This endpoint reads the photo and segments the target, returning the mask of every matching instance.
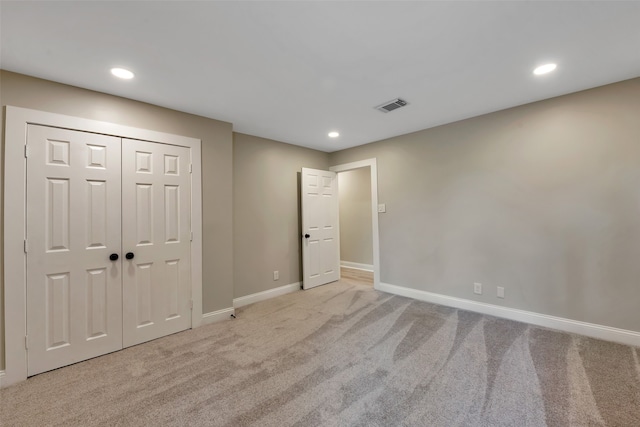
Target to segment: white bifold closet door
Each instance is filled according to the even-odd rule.
[[[27,228],[25,249],[27,253],[27,353],[28,375],[33,375],[183,330],[191,327],[190,227],[191,201],[190,152],[188,148],[35,125],[29,125],[27,143]]]
[[[121,246],[121,205],[120,138],[40,126],[28,125],[27,190],[27,323],[28,375],[32,375],[90,358],[122,348],[122,286],[120,261],[110,261],[111,253],[119,254]]]
[[[122,151],[123,206],[122,213],[124,270],[123,268],[124,348],[133,345],[187,329],[191,326],[190,229],[190,154],[188,148],[133,140],[123,140]],[[133,254],[133,259],[127,259],[127,254]]]

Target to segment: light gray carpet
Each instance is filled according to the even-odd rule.
[[[198,425],[207,426],[428,426],[640,426],[640,350],[630,347],[562,333],[389,295],[348,280],[250,305],[238,311],[238,319],[188,331],[31,378],[25,382],[0,391],[0,425],[5,426],[77,425],[126,426]]]

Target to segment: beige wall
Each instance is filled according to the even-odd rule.
[[[379,203],[387,203],[387,213],[379,215],[381,262],[381,281],[401,286],[636,331],[640,331],[640,312],[638,308],[640,281],[640,78],[519,107],[331,154],[331,165],[375,157],[378,165]],[[476,296],[472,291],[473,281],[484,284],[484,295]],[[506,287],[506,300],[496,299],[496,286]]]
[[[241,134],[233,134],[231,124],[43,80],[0,71],[0,105],[12,105],[199,138],[203,143],[203,311],[208,312],[232,306],[232,299],[300,281],[299,168],[304,167],[326,169],[331,165],[377,157],[379,202],[387,204],[387,213],[379,215],[381,262],[381,282],[625,329],[640,331],[640,312],[637,308],[640,242],[640,78],[454,123],[330,154]],[[0,370],[3,365],[3,314],[0,302]],[[477,296],[472,293],[472,282],[484,283],[484,295]],[[506,287],[506,300],[495,299],[496,286]],[[280,270],[280,281],[272,281],[273,270]]]
[[[322,152],[234,132],[233,158],[234,196],[233,206],[234,214],[234,294],[236,298],[301,281],[301,239],[299,195],[300,169],[304,167],[328,170],[328,154]],[[273,281],[273,273],[276,269],[280,276],[278,281]]]
[[[339,199],[340,248],[340,260],[369,265],[373,265],[372,232],[371,201],[371,188],[370,167],[365,167],[338,173]]]
[[[233,292],[232,245],[232,128],[231,124],[184,113],[126,99],[4,71],[0,71],[0,106],[10,105],[79,117],[197,138],[202,140],[203,204],[203,308],[204,313],[232,306]],[[4,355],[3,332],[0,336],[0,355]],[[0,323],[4,317],[0,303]],[[0,367],[5,365],[1,359]],[[2,143],[4,148],[4,133]]]

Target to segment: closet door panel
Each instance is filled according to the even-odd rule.
[[[125,347],[133,345],[187,329],[191,327],[191,283],[190,270],[191,192],[190,149],[178,146],[124,139],[122,147],[123,210],[122,214],[123,228],[123,253],[130,253],[130,258],[124,260],[123,281],[123,301],[124,315],[123,338]]]
[[[32,375],[117,350],[122,348],[122,295],[121,260],[111,261],[110,254],[120,254],[121,246],[121,138],[29,124],[27,142],[27,352],[28,375]]]

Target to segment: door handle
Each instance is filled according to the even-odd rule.
[[[308,239],[309,238],[311,237],[310,234],[309,235],[308,233],[303,236]]]
[[[119,259],[119,255],[115,253],[114,253],[110,255],[109,258],[112,261],[117,261]]]
[[[129,260],[130,260],[134,258],[134,253],[132,252],[128,252],[125,256],[126,259]]]

